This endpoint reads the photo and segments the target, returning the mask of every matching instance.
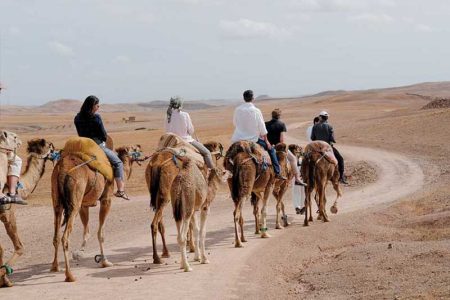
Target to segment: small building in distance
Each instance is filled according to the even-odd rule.
[[[134,122],[136,121],[136,117],[134,116],[130,116],[127,118],[123,118],[123,121],[126,123]]]

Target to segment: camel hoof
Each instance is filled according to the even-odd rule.
[[[329,220],[330,219],[327,218],[323,219],[323,222],[329,222]]]
[[[304,222],[304,226],[306,227],[310,225],[309,224],[308,222]]]
[[[106,260],[101,261],[101,266],[102,268],[111,267],[113,266],[113,263],[112,263],[105,259]]]
[[[258,229],[256,232],[255,230],[255,235],[259,235],[261,233]]]
[[[276,225],[275,229],[281,229],[279,230],[284,229],[284,227],[278,224],[279,225]]]
[[[13,285],[13,284],[9,279],[7,276],[2,276],[4,277],[0,279],[0,288],[3,287],[12,287]]]
[[[154,264],[162,264],[162,260],[158,257],[156,258],[154,258],[153,261]]]
[[[194,253],[195,252],[195,248],[190,248],[189,251],[190,253]]]
[[[160,256],[163,258],[169,258],[170,256],[171,255],[167,252],[168,253],[164,253]]]
[[[261,234],[261,238],[269,238],[272,236],[266,232],[264,232]]]
[[[208,259],[206,258],[205,258],[201,260],[201,264],[209,264],[210,263]]]
[[[337,214],[338,210],[337,206],[333,206],[330,208],[330,212],[334,214]]]
[[[76,278],[71,275],[67,276],[66,275],[65,282],[75,282],[76,280]]]
[[[241,242],[236,242],[235,244],[235,248],[242,248],[243,246]]]
[[[243,237],[242,239],[241,237],[241,242],[246,243],[247,241],[247,239]]]
[[[52,265],[52,268],[51,266],[50,272],[59,272],[59,266],[57,265]]]
[[[73,260],[77,260],[77,261],[83,258],[85,258],[84,251],[85,250],[80,250],[78,251],[74,251],[72,254],[72,256]]]
[[[191,272],[192,270],[192,269],[189,265],[188,267],[184,267],[184,272]]]
[[[200,257],[194,257],[194,259],[192,260],[199,262],[201,261]]]

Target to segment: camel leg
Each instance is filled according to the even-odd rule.
[[[288,217],[285,211],[285,205],[282,197],[280,202],[281,204],[281,210],[283,218],[285,228],[286,227],[290,225],[290,223],[288,221]]]
[[[4,268],[0,268],[0,288],[4,286],[7,287],[11,287],[13,286],[12,282],[8,279],[6,273],[6,269]],[[0,244],[0,266],[3,265],[3,249]]]
[[[80,212],[80,218],[83,225],[83,230],[84,228],[83,235],[83,241],[81,246],[80,251],[84,251],[88,240],[90,238],[89,221],[89,207],[81,207]]]
[[[73,222],[78,212],[78,209],[74,209],[72,213],[68,218],[62,238],[62,244],[65,261],[65,277],[66,275],[65,281],[68,282],[75,282],[76,278],[72,275],[70,267],[69,254],[69,236],[73,228]]]
[[[238,224],[239,220],[240,222],[241,214],[241,207],[242,199],[239,199],[237,203],[235,201],[235,209],[233,213],[234,217],[235,233],[235,247],[240,248],[238,247],[242,247],[242,244],[238,234],[238,228],[237,230]],[[242,231],[242,227],[241,225],[241,229]]]
[[[103,246],[104,242],[104,238],[103,227],[107,216],[110,210],[111,206],[111,201],[108,199],[103,199],[105,200],[101,200],[100,206],[99,219],[99,226],[97,234],[99,243],[100,249],[101,260],[100,261],[101,267],[110,267],[114,265],[110,262],[109,262],[104,253],[104,248]]]
[[[193,235],[191,235],[191,239],[194,239],[195,250],[194,261],[200,261],[200,255],[199,246],[200,238],[199,233],[200,235],[199,226],[196,216],[196,212],[194,211],[191,218],[191,222],[188,225],[188,232],[190,229],[192,224],[193,228]]]
[[[163,211],[167,201],[166,201],[161,204],[161,205],[155,212],[155,213],[151,226],[152,239],[153,253],[153,263],[156,264],[161,264],[162,262],[157,252],[156,241],[159,224],[162,221]],[[169,200],[170,202],[170,197]]]
[[[54,235],[53,239],[54,253],[54,258],[50,272],[57,272],[59,271],[58,260],[58,251],[60,239],[60,230],[62,217],[63,209],[61,206],[58,206],[54,207]]]
[[[165,236],[165,227],[163,222],[163,218],[162,217],[158,225],[158,229],[160,233],[162,241],[163,247],[163,251],[161,257],[165,258],[169,258],[170,256],[167,246]]]
[[[180,248],[181,256],[181,263],[180,268],[185,270],[183,271],[188,272],[192,271],[192,270],[188,262],[187,257],[186,245],[187,233],[189,229],[190,218],[189,216],[185,216],[182,221],[178,221],[177,223],[177,227],[179,228],[178,233],[178,243]]]
[[[283,229],[283,226],[281,226],[280,221],[281,204],[281,199],[278,197],[276,197],[276,202],[277,200],[276,207],[276,229]]]
[[[311,192],[309,187],[305,187],[305,213],[304,222],[304,226],[309,226],[308,214],[311,214],[310,201],[311,203]]]
[[[210,262],[209,261],[206,256],[205,249],[206,229],[206,222],[209,212],[209,206],[208,206],[201,208],[200,219],[200,247],[201,263],[203,264],[207,264]]]
[[[7,265],[12,266],[13,266],[18,258],[23,255],[24,249],[23,245],[20,240],[18,234],[17,228],[16,219],[15,215],[13,211],[11,211],[9,217],[9,223],[8,221],[4,222],[5,228],[14,246],[14,252],[12,256],[6,263]]]
[[[195,251],[195,247],[194,242],[192,237],[193,235],[193,227],[192,220],[191,222],[188,234],[187,242],[189,246],[189,252],[194,253]]]
[[[255,234],[260,234],[261,224],[260,220],[259,207],[259,199],[257,199],[255,204],[253,206],[253,212],[255,220]]]
[[[270,191],[270,187],[267,187],[262,200],[261,219],[262,219],[261,238],[267,238],[272,237],[268,234],[267,229],[268,231],[267,222],[267,206],[269,194],[267,191],[269,189]]]

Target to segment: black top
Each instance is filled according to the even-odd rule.
[[[334,138],[334,134],[333,127],[326,121],[314,125],[312,129],[311,138],[312,141],[319,140],[324,141],[330,144],[331,143],[336,143],[335,139]]]
[[[107,137],[106,131],[103,125],[102,119],[99,114],[95,114],[91,117],[82,117],[79,112],[75,117],[74,120],[78,135],[81,137],[85,137],[93,139],[97,144],[99,144],[106,141]]]
[[[281,132],[287,132],[285,124],[281,121],[276,119],[272,119],[271,121],[265,122],[266,128],[268,132],[267,137],[270,143],[273,145],[280,143]]]

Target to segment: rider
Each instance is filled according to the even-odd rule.
[[[338,167],[340,175],[339,181],[344,184],[348,184],[345,177],[344,170],[344,159],[338,151],[333,145],[336,141],[335,142],[333,127],[328,123],[328,119],[329,115],[326,111],[321,111],[319,115],[320,122],[313,127],[311,135],[311,140],[313,141],[317,140],[321,140],[326,142],[332,146],[333,152],[338,162]]]
[[[280,121],[281,114],[281,110],[278,108],[272,111],[272,119],[265,123],[266,128],[268,132],[267,137],[269,141],[273,145],[280,143],[284,143],[284,134],[287,130],[284,122]],[[287,150],[287,157],[295,176],[295,184],[305,186],[307,185],[302,181],[300,177],[300,173],[297,167],[298,161],[296,156],[289,150]]]
[[[28,203],[24,200],[21,197],[17,192],[17,188],[19,180],[21,169],[22,163],[22,159],[12,151],[7,150],[8,162],[8,168],[7,179],[8,191],[7,195],[3,194],[0,189],[0,205],[5,204],[15,203],[16,204],[27,205]]]
[[[111,164],[114,172],[114,176],[117,187],[117,190],[114,196],[122,198],[126,200],[130,200],[124,189],[125,186],[124,181],[124,175],[123,164],[122,162],[114,151],[107,148],[106,145],[107,134],[100,116],[97,112],[99,109],[99,99],[95,96],[92,95],[87,97],[82,105],[79,113],[75,116],[74,121],[79,137],[85,137],[90,138],[96,142],[105,153]]]
[[[182,110],[183,104],[183,100],[179,97],[171,97],[170,100],[169,106],[167,110],[167,118],[165,124],[165,129],[167,133],[172,133],[177,135],[182,138],[185,142],[189,143],[197,149],[203,157],[206,164],[209,169],[215,169],[210,151],[201,143],[193,138],[192,136],[194,133],[194,127],[191,120],[190,115],[186,112]]]
[[[280,174],[280,167],[275,150],[272,146],[267,137],[267,131],[261,111],[251,102],[254,100],[253,90],[247,90],[242,94],[245,102],[237,107],[234,113],[233,122],[235,129],[231,141],[233,143],[240,141],[246,140],[258,143],[261,146],[269,153],[275,173],[276,178],[285,180],[288,179]]]

